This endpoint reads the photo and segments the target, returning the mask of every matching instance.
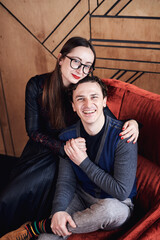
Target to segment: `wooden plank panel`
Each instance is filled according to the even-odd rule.
[[[107,39],[111,40],[128,41],[134,41],[155,42],[159,42],[160,44],[160,27],[159,20],[155,19],[147,19],[125,18],[121,17],[123,18],[114,17],[116,18],[109,17],[105,18],[97,17],[96,18],[92,17],[91,20],[91,28],[92,38],[95,39]]]
[[[141,42],[143,43],[129,42],[120,42],[118,41],[114,42],[114,40],[110,40],[108,41],[104,39],[101,41],[94,41],[92,38],[91,40],[93,41],[91,41],[93,45],[98,46],[110,46],[125,47],[131,47],[135,48],[139,49],[137,48],[142,48],[151,49],[160,50],[160,46],[159,43],[155,44],[157,43],[149,44],[145,43]]]
[[[100,78],[111,78],[117,71],[118,70],[106,69],[100,69],[96,68],[94,72],[94,75],[98,76]]]
[[[6,104],[5,98],[4,94],[3,83],[1,76],[1,73],[0,75],[0,154],[5,154],[3,153],[10,155],[14,155],[14,149],[12,143],[12,137],[10,132],[10,128],[8,120]]]
[[[135,85],[141,88],[149,91],[152,92],[159,94],[160,94],[160,74],[156,74],[146,73],[143,75],[138,79],[134,82],[132,83]]]
[[[159,72],[159,64],[154,64],[146,63],[127,61],[111,60],[107,60],[97,59],[96,63],[96,67],[108,68],[115,69],[127,70],[138,71],[158,72],[157,73]]]
[[[22,0],[3,0],[1,1],[18,19],[18,20],[24,24],[42,43],[46,38],[57,26],[68,13],[74,6],[78,1],[79,0],[67,0],[67,5],[66,3],[64,8],[64,0],[53,1],[49,0],[41,0],[37,1],[29,0],[26,1]]]
[[[125,70],[119,70],[114,77],[111,78],[116,78],[117,79],[121,78],[121,76],[125,74]]]
[[[102,15],[106,14],[107,11],[115,4],[117,0],[106,0],[108,1],[104,1],[97,9],[93,14],[94,15]]]
[[[97,0],[92,0],[90,1],[89,2],[89,8],[91,14],[97,7]]]
[[[119,80],[124,81],[124,82],[127,81],[128,83],[129,80],[133,80],[135,76],[136,77],[137,76],[136,72],[132,71],[126,71],[126,73],[124,75],[119,78]],[[117,75],[115,78],[117,79]]]
[[[89,19],[89,15],[87,15],[80,23],[72,32],[72,33],[67,36],[67,38],[65,38],[63,42],[59,45],[53,53],[56,56],[58,56],[58,54],[60,51],[65,42],[70,38],[76,36],[81,36],[89,40],[90,38],[90,32]]]
[[[118,15],[127,16],[147,16],[156,17],[160,17],[160,1],[158,0],[152,0],[154,1],[148,0],[133,0],[135,1],[131,1],[130,4]]]
[[[96,68],[94,72],[94,75],[99,76],[97,77],[104,78],[117,79],[117,73],[120,71],[122,74],[122,71],[118,70],[110,69]],[[130,79],[132,80],[136,77],[133,76],[137,73],[133,71],[126,71],[124,75],[120,77],[119,81],[120,79],[120,81],[124,81],[124,82]]]
[[[102,3],[104,0],[97,0],[98,4]],[[93,0],[91,0],[91,1],[92,1]]]
[[[139,77],[136,81],[131,84],[134,84],[136,86],[146,90],[152,92],[159,94],[160,94],[160,76],[159,74],[149,73],[144,73],[143,75]],[[94,71],[94,75],[98,76],[98,77],[103,79],[107,78],[111,78],[115,73],[116,75],[117,70],[107,69],[97,69]],[[128,83],[138,76],[137,74],[134,78],[134,74],[137,72],[135,72],[127,71],[123,77],[118,80],[121,81],[125,81],[130,78],[131,78],[129,82]],[[117,79],[116,77],[113,79]],[[133,78],[130,77],[132,77],[133,75]],[[154,79],[154,83],[153,81]]]
[[[4,144],[1,130],[1,125],[0,128],[0,154],[6,154],[6,152]]]
[[[98,59],[99,58],[103,57],[101,58],[120,59],[130,60],[137,61],[142,61],[155,62],[160,63],[160,50],[144,49],[138,48],[140,49],[128,48],[108,47],[96,47],[95,45],[95,49],[97,54]]]
[[[0,5],[1,25],[1,46],[3,46],[1,49],[1,62],[2,76],[4,87],[4,89],[7,105],[9,120],[11,127],[11,131],[13,138],[14,147],[15,147],[16,156],[19,156],[25,144],[28,137],[27,137],[25,129],[24,112],[25,98],[24,100],[25,92],[25,88],[26,84],[30,77],[34,76],[34,75],[52,71],[55,65],[55,58],[24,28],[4,9]]]
[[[88,11],[88,2],[84,0],[82,0],[77,6],[68,16],[64,21],[54,32],[47,40],[45,43],[45,45],[50,51],[54,51],[54,50],[64,39],[64,37],[68,35],[72,29],[76,27],[76,23],[77,24],[84,18]]]
[[[123,7],[131,0],[122,0],[120,1],[119,1],[117,5],[108,13],[108,15],[113,16],[114,16],[120,11],[122,11],[120,10],[124,8]]]

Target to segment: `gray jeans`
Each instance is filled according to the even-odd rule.
[[[120,201],[114,198],[99,199],[95,198],[83,191],[83,190],[79,189],[76,193],[68,208],[66,210],[72,217],[75,222],[77,227],[73,228],[68,224],[68,230],[73,233],[86,233],[95,231],[99,229],[107,230],[111,230],[119,227],[125,223],[130,217],[133,210],[134,205],[129,198],[124,201]],[[38,239],[41,240],[54,240],[67,239],[67,237],[60,237],[56,235],[52,234],[41,234]]]

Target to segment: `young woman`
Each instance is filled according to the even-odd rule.
[[[3,230],[2,235],[10,231],[15,229],[27,221],[39,220],[49,216],[54,192],[59,154],[63,154],[63,149],[64,143],[58,140],[58,135],[61,129],[72,124],[77,121],[77,116],[73,113],[72,108],[65,90],[72,83],[76,83],[92,72],[94,68],[96,56],[93,46],[86,39],[79,37],[73,37],[66,42],[59,54],[58,57],[56,66],[53,72],[31,78],[27,84],[26,89],[26,100],[25,114],[26,128],[29,138],[29,139],[19,160],[16,167],[13,169],[10,182],[3,192],[0,197],[0,225]],[[138,136],[138,126],[135,120],[130,120],[123,125],[124,131],[122,131],[123,138],[131,137],[129,141],[136,141]],[[85,144],[80,138],[77,142],[81,148],[85,147]],[[115,117],[107,108],[106,110],[108,115]]]

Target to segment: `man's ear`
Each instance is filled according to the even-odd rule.
[[[103,107],[106,107],[107,99],[107,95],[105,98],[104,96],[103,103]]]
[[[72,103],[72,107],[74,112],[76,112],[75,106],[73,102]]]

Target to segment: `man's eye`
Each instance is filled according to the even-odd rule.
[[[83,101],[83,98],[78,98],[77,101]]]
[[[92,96],[92,99],[97,99],[99,97],[97,96]]]

